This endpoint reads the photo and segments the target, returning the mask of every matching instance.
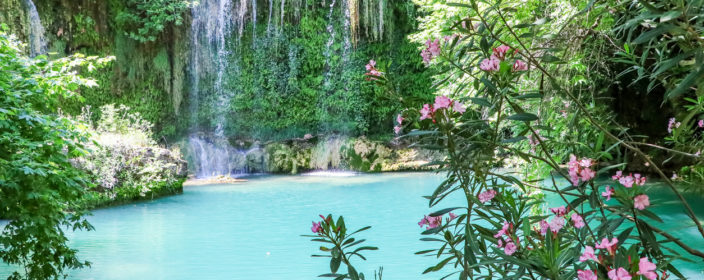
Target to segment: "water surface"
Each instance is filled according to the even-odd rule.
[[[253,178],[248,182],[231,185],[201,186],[185,187],[183,195],[107,209],[96,210],[90,220],[96,231],[71,233],[72,246],[80,250],[80,257],[93,262],[92,268],[74,272],[69,279],[201,279],[280,280],[316,279],[317,275],[329,272],[328,259],[310,258],[319,245],[299,235],[310,233],[311,221],[318,219],[318,214],[340,214],[345,216],[348,227],[356,228],[371,224],[372,229],[362,236],[368,239],[368,245],[379,246],[380,250],[367,252],[368,262],[358,262],[358,269],[373,279],[372,272],[380,266],[384,266],[384,279],[439,279],[443,274],[421,274],[426,267],[437,262],[437,259],[414,255],[416,251],[432,248],[430,243],[419,241],[421,229],[416,225],[421,216],[429,212],[424,195],[429,195],[442,180],[443,176],[430,173],[405,173],[397,174],[362,175],[350,177],[296,176],[273,176]],[[687,238],[698,235],[696,229],[683,222],[688,220],[677,204],[665,202],[673,199],[668,190],[655,185],[648,190],[653,203],[652,210],[661,214],[667,224],[660,226],[686,239],[693,248],[704,249],[702,238]],[[703,277],[704,264],[687,264],[683,270],[691,278]],[[696,213],[704,214],[704,198],[691,198]],[[452,197],[436,209],[461,205],[462,197]],[[556,200],[548,200],[550,208],[561,204]],[[0,269],[0,277],[7,278],[7,270]]]

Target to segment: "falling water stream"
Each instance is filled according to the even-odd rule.
[[[28,26],[29,28],[28,37],[29,45],[28,43],[30,57],[33,57],[46,52],[46,41],[44,36],[45,30],[42,24],[37,10],[35,5],[32,0],[25,0],[25,5],[27,10],[29,23]]]
[[[193,159],[197,177],[204,177],[222,175],[231,176],[230,160],[233,150],[227,142],[216,138],[223,138],[227,111],[233,93],[225,90],[223,86],[226,72],[230,66],[228,60],[229,50],[227,46],[227,41],[232,33],[233,23],[232,13],[233,7],[231,0],[204,0],[192,9],[191,46],[192,53],[190,65],[191,85],[190,99],[192,124],[189,145],[194,155]],[[208,95],[208,90],[213,91],[209,94],[214,96],[218,107],[213,109],[215,116],[215,129],[213,133],[215,139],[210,139],[202,136],[199,124],[200,99]],[[213,85],[204,85],[203,81],[208,81]]]

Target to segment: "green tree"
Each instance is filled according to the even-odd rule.
[[[92,226],[85,219],[85,212],[75,211],[77,202],[81,199],[89,182],[84,180],[85,174],[72,165],[72,160],[87,153],[83,144],[88,140],[84,125],[62,116],[57,108],[59,98],[79,98],[74,92],[82,86],[95,86],[94,81],[81,78],[75,72],[78,67],[85,66],[89,69],[104,63],[107,59],[85,58],[79,55],[51,61],[42,56],[32,59],[21,53],[21,44],[4,32],[0,32],[0,218],[8,220],[0,236],[0,260],[19,269],[7,279],[56,279],[66,276],[66,270],[85,267],[90,263],[78,260],[77,251],[68,246],[64,230],[91,230]]]

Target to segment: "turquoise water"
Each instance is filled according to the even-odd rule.
[[[319,245],[299,235],[310,233],[311,221],[318,219],[318,214],[340,214],[345,216],[348,227],[357,228],[370,224],[373,228],[361,236],[369,240],[367,245],[377,245],[381,250],[367,252],[368,262],[357,261],[359,270],[370,276],[378,266],[384,266],[384,279],[439,279],[443,274],[420,274],[436,259],[414,255],[413,252],[432,248],[430,243],[419,241],[421,229],[416,224],[422,216],[428,213],[427,202],[422,196],[429,195],[442,180],[442,176],[429,173],[405,173],[399,174],[365,175],[350,177],[276,176],[253,178],[249,182],[231,185],[185,187],[184,194],[154,201],[98,210],[89,219],[96,231],[71,233],[72,246],[80,250],[80,257],[93,262],[92,268],[73,272],[69,279],[210,279],[275,280],[322,279],[315,276],[329,271],[327,259],[311,258]],[[675,204],[661,203],[671,198],[670,192],[656,186],[649,191],[655,205],[651,208],[662,215],[670,228],[677,229],[680,237],[697,236],[696,228],[686,227],[686,217]],[[702,264],[688,264],[685,272],[694,279],[701,279]],[[704,215],[704,199],[698,198],[692,201],[696,212]],[[441,204],[438,209],[462,204],[462,198],[456,197]],[[702,239],[689,238],[687,243],[694,248],[704,249]],[[6,278],[7,270],[0,269],[0,276]],[[549,206],[557,206],[559,201],[551,201]]]

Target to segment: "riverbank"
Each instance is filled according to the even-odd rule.
[[[242,173],[297,174],[313,171],[342,170],[364,172],[428,171],[437,169],[436,162],[443,160],[445,155],[441,152],[418,148],[397,139],[385,140],[372,140],[366,137],[349,137],[338,135],[321,135],[271,142],[247,141],[230,141],[205,135],[199,135],[185,139],[177,144],[189,164],[189,174],[194,174],[199,177],[208,177],[213,170],[221,171],[226,170],[231,173]]]

